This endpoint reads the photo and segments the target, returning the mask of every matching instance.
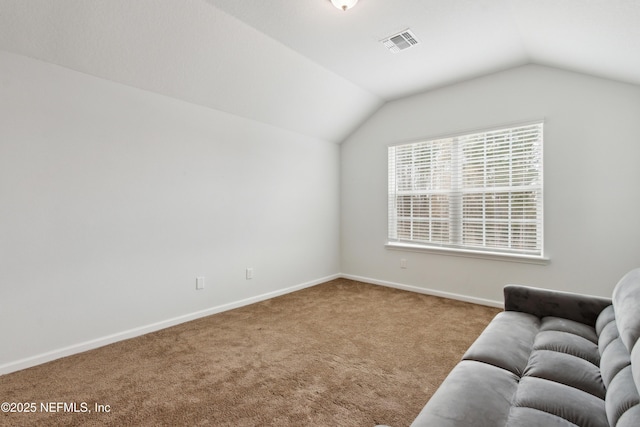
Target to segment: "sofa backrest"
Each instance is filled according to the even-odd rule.
[[[617,326],[622,340],[630,354],[640,336],[640,268],[628,272],[618,283],[614,289],[612,298]]]
[[[596,323],[596,329],[599,340],[598,344],[601,355],[600,366],[601,376],[607,390],[605,400],[605,405],[609,426],[616,427],[640,426],[640,366],[640,345],[636,345],[640,335],[640,268],[628,273],[619,281],[614,290],[611,306],[602,311]]]

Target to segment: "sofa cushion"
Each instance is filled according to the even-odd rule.
[[[446,386],[438,388],[425,407],[412,424],[412,427],[422,426],[427,427],[492,427],[505,425],[511,405],[511,400],[518,385],[518,376],[506,370],[485,363],[466,360],[459,363],[450,373],[445,380]]]
[[[596,321],[596,327],[595,325],[596,332],[600,340],[602,333],[603,328],[615,319],[614,308],[613,310],[613,305],[609,305],[608,307],[604,308],[598,317]]]
[[[640,268],[626,274],[618,283],[614,289],[612,300],[612,309],[605,309],[595,323],[601,327],[599,342],[599,348],[601,355],[601,362],[600,367],[604,382],[607,388],[606,403],[607,416],[612,427],[619,427],[629,425],[640,425],[640,395],[638,391],[640,387],[640,346],[636,345],[640,334]]]
[[[551,331],[545,331],[539,333],[536,337],[533,348],[536,350],[547,350],[559,352],[572,355],[582,359],[586,360],[595,365],[599,365],[600,356],[598,350],[597,344],[577,335],[565,332]]]
[[[630,359],[629,354],[621,339],[617,338],[608,345],[603,352],[601,358],[601,364],[600,369],[602,378],[605,385],[608,388],[611,382],[616,375],[626,367],[630,365]]]
[[[529,427],[534,426],[557,427],[577,427],[576,425],[563,418],[546,412],[531,408],[523,407],[512,407],[505,427]]]
[[[631,366],[627,366],[617,374],[611,382],[607,390],[606,409],[610,426],[616,426],[621,416],[631,408],[640,404],[640,400],[631,372]]]
[[[570,334],[581,337],[595,344],[598,344],[598,335],[593,327],[579,322],[557,317],[547,316],[542,320],[540,327],[540,331],[550,331],[570,333]]]
[[[599,341],[598,343],[600,354],[602,355],[608,346],[612,344],[614,341],[618,340],[623,347],[624,345],[620,339],[619,333],[616,325],[615,318],[603,327],[599,337]],[[628,352],[625,346],[625,350]]]
[[[605,404],[603,400],[588,393],[566,385],[544,379],[529,377],[524,377],[520,382],[512,406],[531,408],[562,418],[576,425],[584,427],[609,427],[605,411]],[[531,425],[545,425],[540,421]]]
[[[623,342],[630,353],[636,342],[640,336],[640,306],[640,269],[636,269],[626,274],[619,282],[614,289],[612,300],[618,329]]]
[[[636,388],[640,395],[640,345],[636,345],[632,351],[630,357],[632,368],[632,374]],[[640,426],[640,418],[638,424]]]
[[[519,376],[523,374],[527,364],[535,338],[540,326],[540,319],[532,315],[519,312],[500,312],[464,354],[461,360],[471,360],[485,363],[505,369]],[[505,346],[506,341],[509,345]]]
[[[600,370],[597,366],[585,360],[575,356],[560,352],[545,350],[535,350],[532,353],[523,376],[530,377],[534,377],[557,382],[575,388],[593,395],[601,399],[605,398],[606,390],[601,377]]]
[[[620,417],[616,426],[614,427],[637,427],[640,422],[640,405],[636,405],[628,410]]]
[[[630,425],[640,425],[640,397],[638,390],[640,368],[632,368],[640,366],[640,346],[635,345],[640,335],[640,282],[640,268],[627,274],[619,281],[613,292],[612,305],[603,310],[596,321],[596,331],[598,335],[598,345],[600,356],[600,370],[603,383],[607,390],[605,400],[606,413],[610,427],[620,427]]]
[[[508,311],[498,314],[463,356],[463,360],[452,372],[431,399],[414,425],[447,426],[506,425],[511,426],[552,425],[563,426],[608,426],[604,400],[606,393],[598,365],[600,358],[597,335],[594,327],[576,321],[554,317],[539,318],[530,314],[512,311]],[[506,411],[504,420],[495,411]],[[498,395],[505,401],[496,402]]]

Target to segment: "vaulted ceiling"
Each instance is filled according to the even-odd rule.
[[[325,140],[340,142],[386,101],[512,67],[532,63],[557,67],[640,85],[640,0],[360,0],[354,8],[343,13],[325,0],[0,0],[0,49],[45,61],[112,81],[227,112]],[[419,43],[407,50],[392,54],[379,40],[408,28],[414,33]]]

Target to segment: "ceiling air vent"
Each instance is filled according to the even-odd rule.
[[[388,37],[380,41],[391,51],[395,53],[407,49],[419,43],[412,31],[406,28],[406,30]]]

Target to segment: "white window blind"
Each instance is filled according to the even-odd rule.
[[[516,254],[538,257],[543,256],[543,154],[543,123],[527,125],[389,147],[389,242],[402,242],[433,247]]]

